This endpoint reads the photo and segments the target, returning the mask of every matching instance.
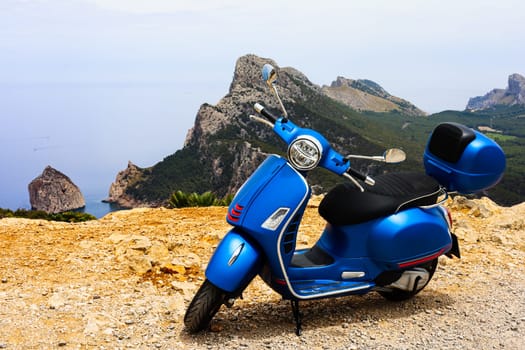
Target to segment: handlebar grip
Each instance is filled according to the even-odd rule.
[[[278,118],[266,110],[265,107],[258,103],[255,103],[254,107],[255,111],[263,116],[267,119],[274,125]]]
[[[353,169],[354,168],[349,168],[347,171],[348,174],[362,181],[371,186],[375,185],[375,181],[370,177],[360,172]]]

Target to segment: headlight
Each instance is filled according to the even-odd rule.
[[[288,158],[291,163],[296,169],[301,170],[311,170],[315,168],[318,164],[321,158],[322,154],[322,147],[319,142],[315,139],[311,137],[305,136],[300,136],[295,140],[291,143],[288,149]]]

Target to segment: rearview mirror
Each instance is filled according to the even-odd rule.
[[[270,89],[275,95],[280,105],[281,109],[283,113],[284,120],[286,123],[287,117],[287,112],[279,95],[276,87],[273,83],[276,81],[277,77],[277,73],[273,66],[270,64],[264,64],[262,70],[262,77],[263,79],[267,84]]]
[[[399,149],[393,148],[385,151],[383,155],[384,159],[384,162],[389,163],[398,163],[403,162],[406,158],[406,154],[403,150]]]
[[[277,78],[277,74],[273,66],[269,64],[265,64],[262,69],[262,76],[264,81],[270,86],[275,82]]]

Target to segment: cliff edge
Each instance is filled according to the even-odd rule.
[[[142,206],[146,206],[143,202],[139,202],[136,198],[125,192],[127,188],[132,186],[144,176],[144,169],[141,168],[129,161],[126,168],[118,173],[114,182],[110,185],[108,197],[102,201],[117,204],[123,208],[130,208]]]
[[[525,106],[525,77],[516,73],[508,76],[508,87],[505,89],[495,89],[482,96],[470,98],[466,107],[466,110],[470,111],[474,111],[488,109],[500,106],[508,106],[521,105]]]
[[[256,277],[232,308],[222,307],[212,323],[211,331],[189,336],[183,326],[184,313],[196,290],[202,284],[207,263],[219,241],[230,228],[225,219],[227,207],[169,209],[161,208],[154,209],[144,208],[114,212],[101,219],[80,223],[71,223],[9,218],[0,220],[0,299],[0,349],[95,348],[165,349],[287,349],[296,347],[302,349],[525,349],[525,313],[525,204],[503,209],[487,199],[473,200],[457,197],[447,205],[452,209],[453,224],[461,249],[462,259],[440,258],[437,270],[428,286],[413,299],[398,304],[386,301],[376,293],[304,302],[300,304],[303,315],[303,335],[297,338],[289,304]],[[325,225],[310,202],[299,230],[298,248],[310,247],[317,240]]]

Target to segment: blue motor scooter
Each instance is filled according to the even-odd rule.
[[[377,157],[355,156],[344,156],[334,150],[326,139],[317,131],[299,127],[289,119],[275,86],[276,70],[268,64],[263,67],[262,74],[281,106],[283,116],[276,117],[258,103],[255,108],[259,115],[251,117],[266,124],[288,145],[287,158],[270,154],[239,190],[228,209],[227,222],[233,226],[221,241],[208,264],[205,280],[190,304],[184,318],[187,331],[196,332],[207,328],[212,318],[223,304],[230,307],[257,274],[275,291],[291,302],[298,336],[302,330],[298,301],[365,293],[376,291],[387,299],[396,301],[409,299],[422,290],[430,281],[436,269],[439,257],[443,255],[460,257],[458,240],[451,230],[451,214],[441,205],[446,199],[450,190],[465,193],[478,191],[494,185],[501,179],[505,166],[505,155],[497,144],[480,133],[461,124],[443,123],[436,127],[429,139],[424,155],[425,173],[410,172],[382,174],[373,179],[351,167],[351,158],[362,158],[390,163],[404,161],[404,151],[392,149]],[[328,222],[319,239],[311,248],[296,250],[296,237],[311,191],[305,177],[306,173],[317,167],[322,167],[350,181],[336,186],[326,194],[319,206],[319,213]]]

